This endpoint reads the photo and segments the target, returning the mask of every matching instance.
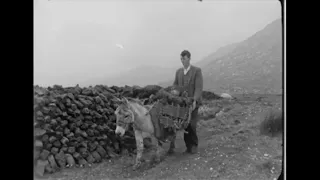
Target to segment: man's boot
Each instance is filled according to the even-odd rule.
[[[190,148],[190,152],[191,154],[195,154],[199,151],[198,150],[197,146],[192,146],[191,150]]]
[[[198,150],[197,146],[193,146],[191,147],[187,147],[187,148],[184,153],[187,154],[195,154],[199,151]]]

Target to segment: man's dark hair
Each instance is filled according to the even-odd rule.
[[[187,50],[183,50],[185,51],[182,51],[180,55],[183,57],[186,56],[189,58],[191,57],[191,53]]]

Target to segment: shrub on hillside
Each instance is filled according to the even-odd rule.
[[[222,99],[223,98],[219,96],[213,92],[209,91],[203,91],[202,94],[203,99],[210,100]]]
[[[260,125],[260,134],[265,135],[272,136],[272,137],[277,135],[283,131],[283,115],[282,110],[274,110],[275,109],[268,111],[268,112],[263,120]]]
[[[201,119],[206,120],[210,119],[215,118],[217,113],[222,109],[221,105],[217,104],[216,102],[208,101],[204,101],[204,102],[199,108],[199,112],[198,110],[200,118]]]

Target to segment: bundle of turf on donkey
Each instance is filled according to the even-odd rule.
[[[143,138],[151,137],[156,147],[156,161],[160,162],[160,148],[161,142],[168,140],[171,142],[170,146],[169,153],[173,151],[177,131],[184,131],[190,121],[192,100],[186,97],[179,96],[181,93],[175,93],[176,95],[165,91],[169,89],[162,89],[155,96],[151,97],[153,104],[149,105],[145,105],[139,100],[131,98],[127,98],[119,99],[119,105],[115,112],[117,125],[115,133],[123,136],[126,130],[128,130],[129,124],[132,122],[137,146],[137,153],[136,162],[134,166],[134,170],[140,166],[143,149]],[[180,91],[174,90],[171,92],[178,92]]]
[[[160,126],[156,129],[156,137],[161,141],[165,141],[169,139],[175,138],[176,132],[181,130],[183,131],[188,126],[190,119],[191,111],[190,107],[192,106],[192,99],[187,97],[187,94],[183,92],[175,87],[170,87],[161,90],[154,96],[150,97],[151,102],[155,102],[150,110],[151,117],[153,122],[155,126]]]

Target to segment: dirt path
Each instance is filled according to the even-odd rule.
[[[105,161],[90,168],[80,169],[82,168],[64,170],[53,175],[44,177],[45,179],[78,180],[97,180],[120,179],[145,180],[154,179],[221,179],[256,180],[273,179],[278,177],[280,173],[282,156],[281,137],[275,138],[260,136],[256,125],[261,121],[262,111],[270,106],[270,102],[259,101],[243,102],[235,105],[226,113],[221,117],[200,122],[198,126],[199,144],[199,153],[192,155],[184,155],[185,145],[181,134],[178,134],[176,145],[176,153],[170,156],[166,156],[165,152],[168,148],[169,144],[165,144],[162,154],[162,161],[158,164],[154,164],[152,160],[153,152],[146,152],[144,165],[137,171],[132,171],[132,165],[135,157],[127,155],[117,159]]]

